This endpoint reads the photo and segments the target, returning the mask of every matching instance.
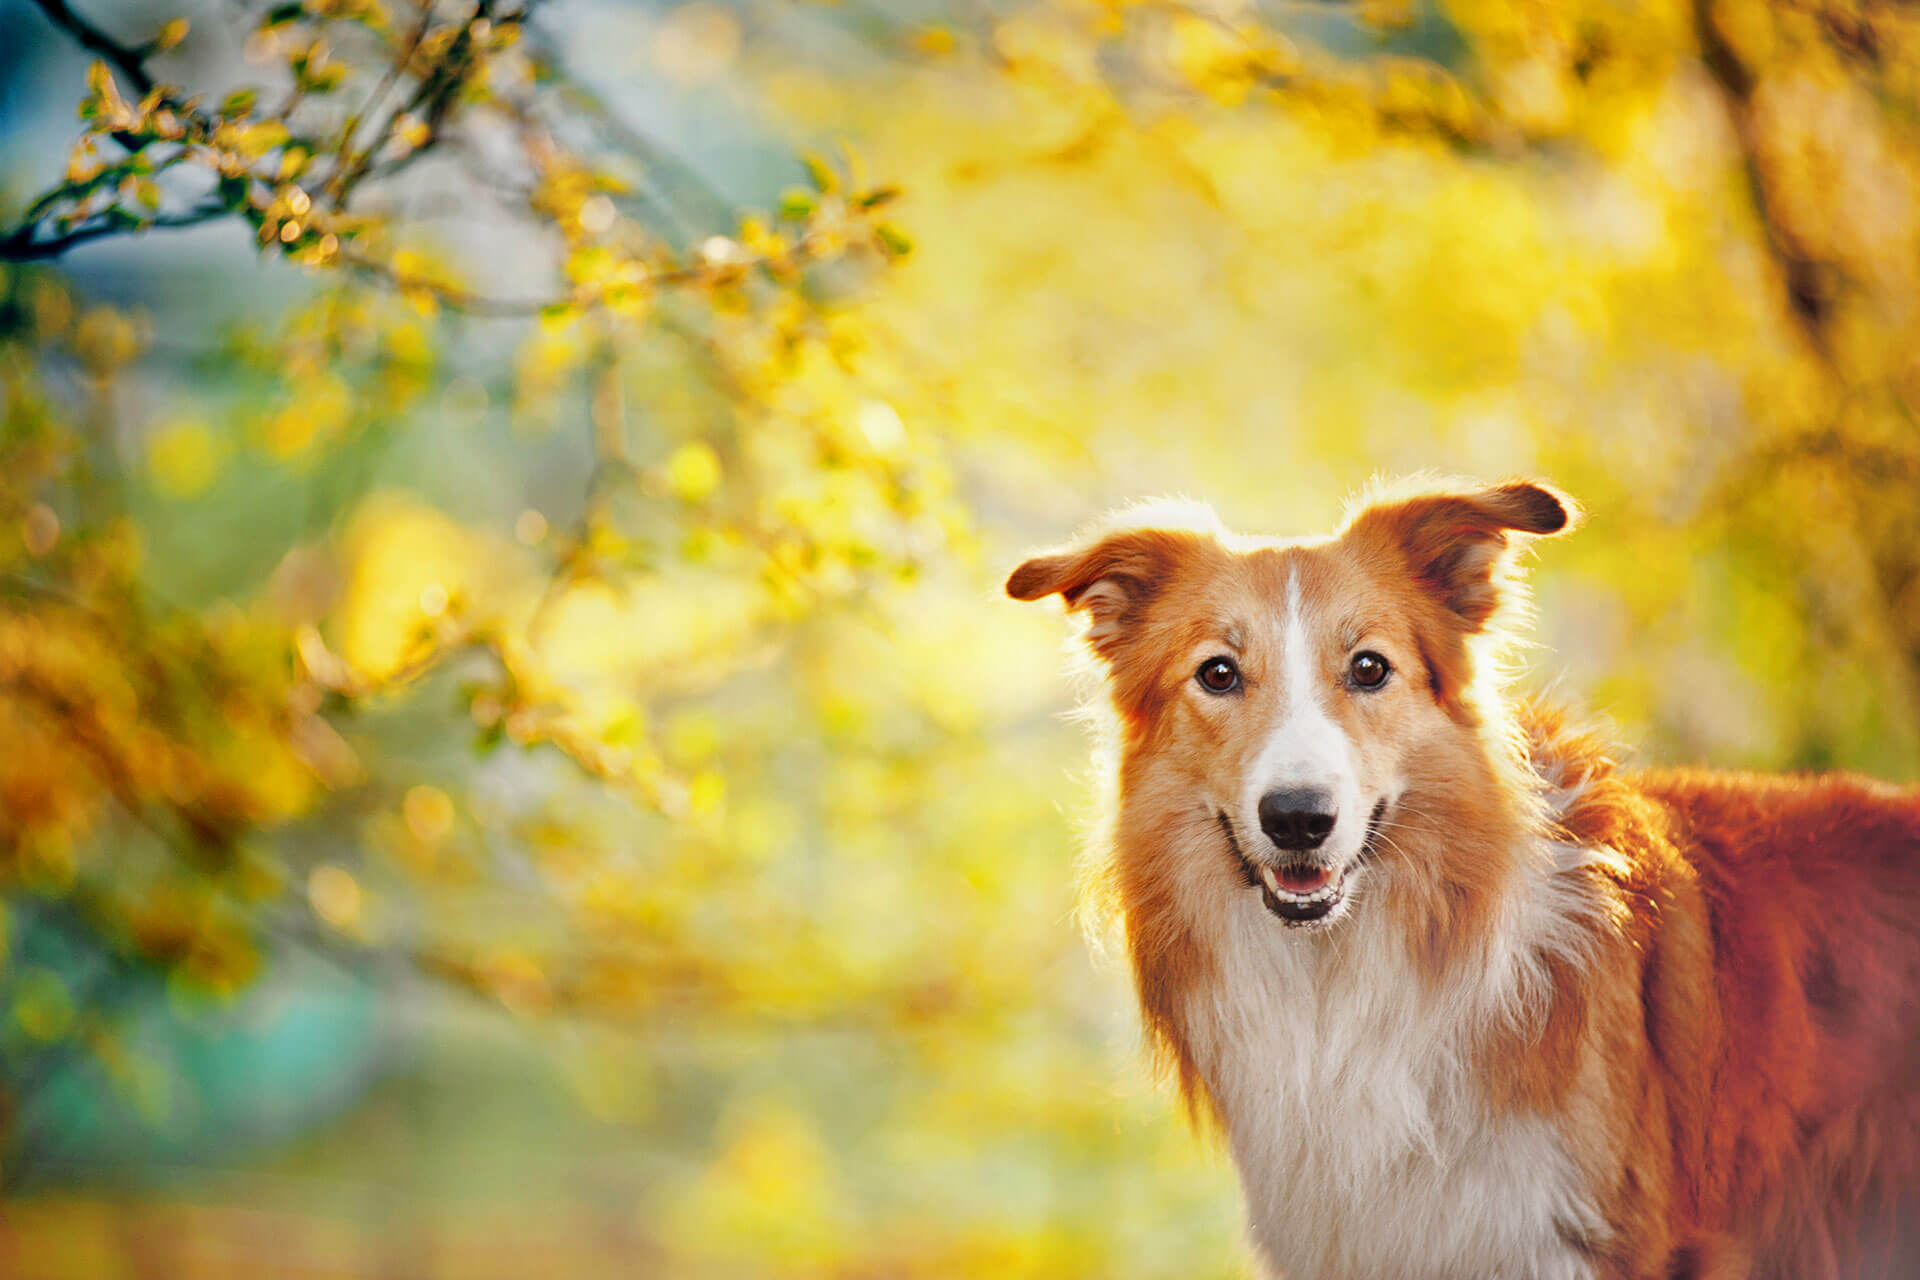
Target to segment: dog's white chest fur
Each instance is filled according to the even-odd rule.
[[[1491,1116],[1465,1054],[1464,1026],[1483,1025],[1488,1005],[1526,996],[1499,988],[1531,977],[1495,962],[1440,996],[1423,986],[1379,914],[1360,910],[1339,936],[1309,941],[1279,926],[1250,892],[1226,902],[1219,977],[1195,990],[1185,1027],[1198,1064],[1221,1109],[1246,1195],[1251,1233],[1262,1256],[1290,1280],[1391,1276],[1405,1280],[1528,1277],[1538,1280],[1591,1280],[1592,1267],[1570,1238],[1596,1238],[1605,1228],[1551,1126],[1544,1119]]]

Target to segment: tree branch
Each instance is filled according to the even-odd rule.
[[[60,256],[69,250],[97,239],[126,232],[185,228],[213,221],[230,214],[226,208],[216,205],[199,207],[179,214],[159,215],[136,226],[102,220],[85,224],[48,239],[36,239],[36,233],[42,224],[37,220],[25,223],[0,239],[0,261],[21,262],[43,260]]]
[[[115,41],[72,10],[65,0],[34,0],[35,4],[54,25],[67,33],[85,48],[103,58],[119,70],[137,90],[137,96],[144,96],[157,85],[144,66],[144,56],[132,48]]]
[[[1829,324],[1835,300],[1829,265],[1818,261],[1800,244],[1798,235],[1781,218],[1763,160],[1753,100],[1759,84],[1755,71],[1745,64],[1721,28],[1713,0],[1693,0],[1693,16],[1701,58],[1722,99],[1739,149],[1752,204],[1767,248],[1780,274],[1790,311],[1809,344],[1825,365],[1832,366]]]

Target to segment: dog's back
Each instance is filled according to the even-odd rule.
[[[1650,972],[1650,1004],[1690,1018],[1717,1043],[1684,1042],[1685,1052],[1663,1055],[1674,1091],[1675,1128],[1693,1135],[1683,1146],[1703,1217],[1745,1225],[1757,1274],[1796,1278],[1846,1274],[1920,1275],[1920,1237],[1906,1222],[1904,1195],[1920,1181],[1920,859],[1920,793],[1852,777],[1797,778],[1659,771],[1629,779],[1669,817],[1672,840],[1698,875],[1712,948],[1712,998],[1704,999],[1696,976],[1676,968]]]

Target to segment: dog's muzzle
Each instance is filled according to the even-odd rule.
[[[1387,804],[1384,798],[1373,807],[1359,855],[1338,870],[1316,859],[1297,859],[1274,865],[1247,857],[1230,818],[1224,811],[1217,811],[1216,818],[1249,886],[1260,890],[1264,907],[1289,926],[1308,926],[1328,919],[1344,902],[1352,870],[1370,860],[1374,855]]]

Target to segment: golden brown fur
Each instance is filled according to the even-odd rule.
[[[1498,679],[1506,635],[1523,606],[1513,568],[1522,540],[1568,526],[1572,504],[1545,486],[1517,482],[1491,489],[1425,485],[1376,495],[1335,538],[1292,543],[1232,539],[1214,529],[1120,526],[1021,565],[1007,589],[1023,600],[1056,593],[1089,616],[1089,643],[1106,670],[1119,747],[1109,876],[1147,1025],[1190,1100],[1221,1115],[1247,1178],[1257,1241],[1281,1268],[1296,1248],[1304,1274],[1357,1274],[1372,1206],[1337,1191],[1361,1174],[1294,1167],[1337,1157],[1316,1147],[1274,1169],[1263,1158],[1264,1064],[1246,1057],[1269,1021],[1263,1000],[1318,1002],[1323,1020],[1368,997],[1362,938],[1387,937],[1434,1009],[1459,1009],[1444,1077],[1395,1076],[1428,1124],[1517,1125],[1515,1143],[1567,1184],[1551,1219],[1486,1206],[1487,1232],[1461,1240],[1462,1258],[1511,1237],[1514,1267],[1607,1278],[1838,1276],[1889,1259],[1888,1214],[1920,1175],[1920,797],[1861,779],[1619,771],[1607,746],[1550,707],[1509,702]],[[1353,900],[1320,932],[1246,939],[1248,826],[1236,789],[1300,705],[1304,689],[1353,756],[1355,785],[1389,814],[1355,867]],[[1441,1204],[1453,1175],[1411,1149],[1367,1168]],[[1319,977],[1249,1003],[1231,995],[1250,954]],[[1243,682],[1230,699],[1194,691],[1194,665],[1216,649],[1233,654]],[[1397,683],[1375,694],[1341,683],[1343,665],[1360,645],[1390,661]],[[1290,1213],[1295,1179],[1327,1200],[1303,1226]],[[1439,1260],[1406,1258],[1405,1275],[1453,1274]],[[1302,652],[1326,671],[1285,669]]]

